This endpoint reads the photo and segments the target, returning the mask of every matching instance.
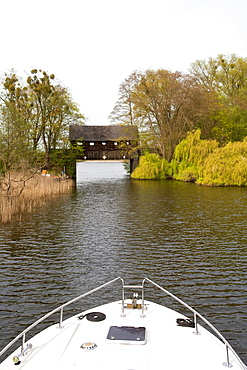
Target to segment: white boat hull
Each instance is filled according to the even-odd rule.
[[[105,319],[101,321],[89,321],[86,316],[80,320],[77,315],[63,322],[62,328],[57,324],[46,329],[31,339],[32,347],[25,355],[20,357],[20,365],[14,365],[12,358],[19,355],[20,349],[16,351],[0,365],[1,370],[17,369],[34,370],[68,370],[72,369],[109,370],[154,370],[161,369],[224,370],[226,361],[226,351],[223,343],[203,327],[199,326],[199,333],[195,334],[195,328],[178,326],[176,320],[184,317],[180,314],[160,305],[145,300],[144,318],[140,308],[125,308],[123,318],[121,307],[121,301],[100,306],[83,313],[84,315],[91,312],[100,312],[105,315]],[[107,339],[110,326],[125,327],[144,327],[146,331],[146,337],[144,341],[136,340],[123,340]],[[235,358],[230,356],[230,365],[232,369],[241,369]],[[82,348],[83,343],[85,348]]]
[[[71,370],[75,369],[98,370],[176,370],[180,369],[189,370],[223,370],[227,367],[236,370],[247,370],[244,364],[224,337],[200,314],[181,300],[148,278],[144,278],[141,285],[125,285],[123,279],[119,277],[77,297],[48,313],[43,317],[39,319],[21,333],[0,352],[0,357],[20,339],[23,344],[0,364],[0,370],[16,369],[21,370]],[[66,307],[79,300],[118,281],[121,281],[122,300],[99,306],[63,321],[63,312]],[[181,304],[189,311],[191,316],[190,321],[184,316],[164,306],[144,299],[147,282]],[[29,340],[30,331],[40,323],[52,315],[60,313],[59,323],[50,326]],[[125,291],[131,289],[134,293],[133,298],[129,300],[125,300]],[[137,300],[136,289],[141,291],[142,299]],[[215,334],[210,333],[204,326],[205,323]],[[202,327],[198,323],[199,319],[204,323]]]

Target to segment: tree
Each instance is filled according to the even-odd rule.
[[[212,97],[214,95],[195,80],[195,78],[178,72],[173,73],[166,70],[161,69],[156,71],[150,70],[140,73],[134,72],[120,87],[120,97],[113,111],[117,112],[117,117],[136,124],[140,127],[141,131],[149,145],[153,149],[157,148],[160,154],[167,160],[171,160],[174,149],[181,139],[185,137],[187,131],[199,127],[207,127],[210,122],[209,115],[215,101]],[[131,122],[128,118],[131,117]]]
[[[218,186],[247,186],[247,161],[246,157],[247,149],[247,137],[243,141],[239,142],[229,142],[226,146],[218,148],[214,151],[206,158],[203,170],[203,175],[201,180],[197,182],[203,185]]]
[[[30,157],[30,150],[31,152],[29,131],[30,127],[30,110],[26,90],[21,87],[21,84],[18,78],[13,71],[10,75],[5,77],[2,88],[0,110],[0,156],[2,171],[7,171],[13,168],[17,169],[20,163],[22,163]]]
[[[23,170],[23,164],[25,161],[25,166],[35,167],[35,159],[39,156],[39,152],[45,151],[45,160],[43,166],[47,168],[51,167],[51,160],[50,156],[51,150],[59,148],[64,149],[69,147],[68,131],[70,123],[77,124],[83,123],[84,116],[80,114],[77,106],[73,101],[67,89],[58,84],[54,83],[55,76],[43,71],[32,70],[26,84],[21,81],[13,71],[8,75],[5,76],[0,97],[1,102],[0,107],[0,162],[2,172],[13,170],[18,171],[19,164]]]
[[[165,159],[160,157],[157,153],[150,153],[146,152],[140,158],[139,166],[132,172],[131,177],[137,179],[162,179],[171,178],[171,172],[170,165]]]
[[[241,141],[247,134],[247,123],[246,119],[247,101],[247,57],[245,59],[238,57],[234,54],[227,56],[220,54],[214,59],[210,57],[208,61],[198,60],[191,65],[191,72],[202,86],[209,90],[217,93],[218,94],[220,106],[218,112],[215,116],[215,123],[214,136],[223,144],[229,141]]]
[[[203,175],[204,164],[209,155],[215,151],[218,147],[219,143],[215,140],[201,140],[201,131],[202,130],[198,129],[192,132],[188,132],[187,137],[180,142],[176,147],[174,153],[174,157],[171,163],[172,170],[174,179],[179,180],[192,182],[194,181],[198,181]]]
[[[109,117],[112,123],[124,124],[131,125],[138,125],[138,117],[134,113],[134,101],[133,97],[135,88],[135,86],[139,84],[142,74],[136,71],[135,71],[120,84],[118,96],[119,95],[118,100],[115,105],[114,108]]]
[[[31,76],[28,77],[27,81],[30,93],[30,100],[32,101],[33,113],[33,141],[35,145],[41,137],[41,140],[46,154],[45,167],[49,169],[51,165],[50,156],[53,149],[66,145],[68,133],[68,128],[71,123],[80,123],[84,118],[79,112],[79,110],[67,90],[59,85],[55,85],[51,82],[55,78],[54,74],[49,75],[47,72],[35,69],[31,71]]]

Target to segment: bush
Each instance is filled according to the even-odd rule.
[[[202,177],[203,173],[204,165],[206,159],[219,145],[217,141],[213,140],[200,140],[201,132],[199,129],[193,132],[189,132],[186,139],[182,140],[177,146],[174,153],[174,158],[171,163],[173,178],[177,180],[186,181],[193,181],[193,182]]]
[[[221,148],[216,149],[206,160],[202,179],[197,181],[198,184],[213,186],[247,186],[247,138],[242,142],[237,142],[229,143],[225,146]]]
[[[158,154],[152,153],[145,153],[144,155],[140,157],[139,164],[139,166],[132,172],[131,177],[137,179],[165,179],[171,175],[171,171],[169,163],[164,159],[159,156]]]

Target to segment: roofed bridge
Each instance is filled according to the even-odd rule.
[[[70,142],[75,145],[83,145],[83,153],[80,159],[89,160],[124,160],[126,159],[130,161],[130,171],[131,173],[138,164],[138,151],[137,147],[139,138],[138,130],[137,126],[125,125],[91,126],[85,126],[74,125],[70,126],[69,135]]]

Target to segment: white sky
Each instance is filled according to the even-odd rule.
[[[20,75],[29,73],[32,68],[46,70],[49,74],[54,73],[64,86],[68,87],[75,102],[79,104],[82,113],[88,118],[87,124],[98,125],[109,124],[108,117],[118,97],[118,89],[121,82],[135,70],[156,69],[161,68],[186,72],[195,60],[215,57],[219,54],[236,54],[241,57],[247,57],[247,0],[41,0],[0,0],[0,72],[1,76],[12,68]]]

